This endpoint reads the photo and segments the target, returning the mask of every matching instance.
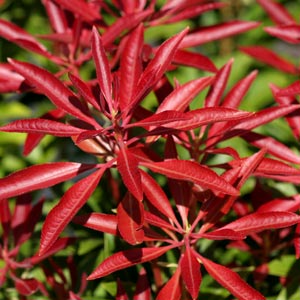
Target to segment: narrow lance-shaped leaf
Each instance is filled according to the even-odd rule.
[[[67,20],[64,12],[61,8],[61,7],[51,0],[46,0],[42,3],[45,7],[49,21],[54,32],[58,33],[62,33],[66,32],[68,27],[67,22]]]
[[[203,257],[198,254],[199,259],[203,264],[205,268],[212,277],[229,291],[236,297],[240,300],[252,300],[256,299],[262,300],[267,299],[263,295],[246,283],[239,275],[232,271],[228,268],[221,265],[217,264],[210,260]]]
[[[46,70],[34,65],[25,62],[21,62],[9,59],[9,63],[13,66],[15,70],[23,76],[43,93],[52,101],[54,105],[68,113],[73,116],[83,120],[98,127],[97,122],[87,115],[82,112],[86,112],[86,110],[74,94],[58,79],[52,74]]]
[[[93,58],[95,63],[97,76],[101,91],[105,98],[111,113],[112,113],[113,109],[112,96],[112,81],[109,62],[107,57],[105,51],[102,40],[100,36],[96,27],[93,27],[92,44],[92,48]]]
[[[279,25],[295,23],[295,21],[288,11],[284,8],[284,6],[277,2],[273,0],[257,0],[257,1],[264,9],[269,15],[270,17],[273,21],[274,22]]]
[[[118,229],[123,239],[127,242],[132,245],[140,244],[144,240],[143,221],[143,216],[144,218],[143,212],[144,212],[143,208],[143,204],[139,201],[130,193],[126,193],[125,197],[122,199],[117,208],[117,213]]]
[[[300,194],[299,196],[298,194],[290,197],[279,198],[273,199],[259,206],[257,210],[256,211],[261,213],[263,212],[282,211],[286,211],[295,212],[299,209],[300,205]]]
[[[10,198],[19,195],[36,190],[40,189],[44,189],[52,186],[61,182],[68,180],[85,171],[91,169],[95,167],[95,165],[84,164],[69,162],[58,162],[54,163],[49,163],[37,165],[32,166],[19,171],[14,172],[6,177],[0,179],[0,184],[1,188],[0,193],[0,199]]]
[[[137,83],[142,72],[142,52],[144,40],[143,39],[143,34],[144,32],[142,23],[128,36],[124,50],[122,51],[120,65],[120,107],[122,111],[126,108],[131,100],[135,90],[136,86],[136,81]]]
[[[290,226],[296,224],[300,222],[300,217],[296,214],[291,212],[279,211],[273,211],[271,212],[258,212],[242,217],[237,220],[230,223],[222,227],[221,229],[231,229],[246,235],[248,235],[255,232],[259,232],[268,229],[282,228]]]
[[[40,244],[39,255],[45,254],[51,247],[64,229],[81,207],[83,206],[94,191],[97,186],[99,181],[105,170],[104,166],[90,175],[82,179],[73,185],[64,195],[61,199],[59,203],[53,208],[47,216],[42,229],[41,240]]]
[[[212,82],[213,78],[211,77],[201,77],[203,78],[196,79],[188,82],[176,88],[173,92],[169,94],[159,106],[156,111],[156,114],[161,113],[159,112],[174,110],[180,112],[184,112],[193,99]]]
[[[297,67],[287,60],[281,57],[271,50],[268,49],[262,46],[249,46],[245,47],[240,47],[239,49],[243,52],[262,62],[267,64],[275,68],[284,72],[292,74],[296,74],[299,72],[297,68]]]
[[[193,299],[196,299],[198,295],[200,286],[202,279],[201,273],[200,270],[200,265],[193,253],[191,249],[188,244],[184,253],[183,253],[179,263],[181,271],[181,275],[187,289]]]
[[[187,48],[196,46],[224,38],[234,35],[239,34],[257,27],[260,25],[258,22],[233,21],[232,21],[229,22],[201,28],[199,31],[192,33],[188,34],[183,40],[179,48]]]
[[[67,137],[80,134],[84,130],[70,125],[55,121],[46,119],[25,119],[23,120],[17,120],[10,123],[4,126],[0,127],[0,131],[9,132],[29,133],[48,134],[55,136],[62,137]]]
[[[300,94],[300,81],[297,81],[295,82],[289,86],[285,88],[281,89],[276,92],[276,96],[282,97],[285,96],[293,96],[299,94]]]
[[[146,262],[150,261],[159,257],[165,253],[169,250],[178,246],[177,244],[161,247],[138,248],[126,250],[114,254],[107,258],[91,273],[87,279],[91,280],[103,277],[108,275],[116,271],[124,269],[133,266],[137,264]]]
[[[129,299],[127,294],[122,284],[120,279],[118,277],[117,282],[117,289],[116,300],[127,300]]]
[[[159,292],[157,296],[157,300],[163,300],[167,299],[172,300],[180,300],[181,298],[181,294],[182,294],[180,281],[181,271],[180,267],[178,266],[175,271],[171,278],[169,280],[163,287]]]
[[[195,184],[208,188],[215,192],[221,192],[226,194],[235,195],[239,195],[239,191],[234,188],[225,180],[210,169],[197,163],[197,162],[181,160],[173,159],[169,159],[163,162],[155,162],[151,163],[141,162],[140,164],[150,169],[155,172],[162,174],[173,179],[177,179],[186,181],[190,181]]]
[[[274,27],[265,27],[264,29],[267,33],[280,39],[289,43],[294,44],[299,44],[300,42],[300,25],[293,24],[291,25],[280,26]]]
[[[147,273],[145,269],[143,268],[141,268],[137,282],[136,289],[133,298],[133,300],[151,300],[151,289],[149,281],[147,278]]]
[[[217,229],[217,230],[206,233],[200,234],[192,234],[191,236],[194,238],[205,238],[213,240],[240,240],[245,238],[245,235],[236,231],[229,229]]]

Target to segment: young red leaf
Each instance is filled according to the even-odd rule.
[[[92,280],[106,276],[116,271],[124,269],[133,266],[137,264],[146,262],[150,261],[159,257],[165,253],[169,250],[178,246],[177,244],[173,244],[168,246],[160,247],[136,248],[122,251],[114,254],[107,258],[88,276],[87,280]]]
[[[300,205],[300,195],[296,195],[291,197],[285,198],[280,198],[271,200],[259,206],[257,210],[256,211],[261,213],[263,212],[282,211],[286,211],[295,212],[299,209]]]
[[[79,128],[59,122],[51,120],[43,119],[25,119],[23,120],[17,120],[10,123],[4,126],[0,127],[0,131],[7,132],[33,133],[37,133],[48,134],[55,136],[63,137],[67,137],[80,134],[84,130]]]
[[[163,43],[157,50],[153,59],[150,61],[145,70],[142,74],[137,86],[135,93],[134,100],[131,107],[134,107],[140,101],[142,97],[146,95],[150,90],[157,82],[168,68],[175,54],[179,47],[179,45],[183,38],[188,32],[188,28],[178,34],[172,37]]]
[[[279,211],[272,211],[270,212],[258,212],[242,217],[237,220],[230,223],[222,227],[221,229],[231,229],[235,231],[239,232],[245,235],[248,235],[255,232],[259,232],[268,229],[282,228],[290,226],[296,224],[300,222],[300,216],[297,215],[291,212]]]
[[[178,266],[175,271],[171,278],[169,280],[163,287],[159,292],[157,296],[157,300],[166,300],[164,299],[173,300],[180,300],[182,292],[181,291],[182,288],[181,287],[180,281],[181,271],[180,267]]]
[[[117,291],[116,300],[127,300],[129,299],[125,290],[119,278],[117,280]]]
[[[280,26],[274,27],[265,27],[264,30],[271,35],[281,39],[289,43],[295,44],[299,44],[300,42],[300,25],[293,24],[291,25]]]
[[[177,223],[177,219],[176,218],[169,200],[164,192],[157,182],[149,175],[145,172],[141,170],[140,169],[142,183],[143,187],[143,190],[149,202],[162,213],[169,218],[174,222]]]
[[[70,179],[87,170],[91,169],[95,167],[95,165],[84,164],[69,162],[59,162],[55,163],[49,163],[37,165],[32,166],[19,171],[14,172],[6,177],[0,179],[0,184],[1,188],[0,195],[0,199],[10,198],[19,195],[36,190],[40,189],[44,189],[52,186],[59,183]]]
[[[80,216],[75,216],[72,221],[77,224],[83,225],[84,226],[98,231],[116,235],[118,234],[117,229],[117,215],[98,213],[88,213],[90,214],[78,215]]]
[[[9,59],[9,63],[13,66],[15,70],[23,76],[36,87],[42,92],[52,101],[54,105],[68,113],[93,125],[99,127],[96,121],[84,113],[86,110],[80,102],[78,98],[58,79],[52,74],[46,70],[26,62],[21,62]]]
[[[131,100],[134,94],[136,86],[142,72],[142,52],[144,40],[143,35],[144,31],[142,23],[128,36],[124,50],[122,51],[120,65],[120,107],[122,111],[127,107]]]
[[[178,231],[178,229],[161,217],[156,213],[152,213],[148,211],[144,211],[144,216],[146,223],[155,226],[159,228],[163,228],[168,229],[174,231]]]
[[[194,238],[205,238],[213,240],[240,240],[245,238],[245,235],[239,232],[229,229],[217,229],[217,230],[206,233],[200,234],[192,234],[191,236]]]
[[[174,64],[184,65],[196,68],[200,70],[202,70],[214,73],[217,72],[217,69],[213,62],[207,57],[199,53],[179,49],[175,54],[173,61]]]
[[[277,69],[287,73],[293,74],[297,74],[300,72],[299,71],[295,65],[283,58],[278,55],[271,50],[268,49],[262,46],[249,46],[245,47],[239,47],[240,50],[248,55],[252,56],[252,57]]]
[[[112,95],[112,81],[109,62],[105,52],[102,40],[100,36],[96,27],[93,27],[92,44],[92,48],[93,58],[95,63],[97,76],[101,91],[103,94],[109,107],[111,114],[113,110]]]
[[[210,260],[198,255],[205,268],[212,277],[218,282],[228,290],[236,297],[240,300],[252,300],[256,299],[258,300],[262,300],[266,299],[264,296],[254,289],[244,281],[242,280],[240,276],[226,267],[215,263]]]
[[[35,279],[21,279],[14,276],[15,287],[18,292],[19,293],[24,296],[29,296],[33,294],[38,290],[39,286],[39,282]]]
[[[83,20],[84,20],[88,22],[92,22],[100,19],[100,16],[97,11],[92,8],[89,4],[83,1],[79,0],[55,0],[55,2],[62,6],[64,8],[72,12]]]
[[[5,93],[14,92],[18,91],[21,87],[21,85],[25,79],[20,74],[16,73],[10,65],[6,63],[0,63],[0,93]]]
[[[144,211],[143,204],[139,201],[131,194],[127,193],[123,199],[122,199],[117,208],[117,215],[118,229],[123,239],[130,244],[134,245],[142,243],[144,239],[143,223]]]
[[[49,20],[49,21],[54,32],[61,33],[66,32],[68,27],[67,22],[67,20],[64,12],[56,3],[51,0],[44,0],[43,3],[45,7]]]
[[[181,160],[173,159],[169,159],[162,162],[155,162],[151,163],[141,162],[140,164],[150,169],[155,172],[162,174],[170,178],[179,180],[190,181],[195,184],[208,188],[215,192],[219,192],[232,195],[239,195],[239,191],[237,190],[221,177],[219,176],[213,171],[205,166],[203,166],[196,162],[190,161]]]
[[[228,37],[234,35],[239,34],[257,27],[260,25],[258,22],[234,21],[229,22],[215,25],[201,28],[200,30],[189,34],[185,37],[180,45],[180,48],[187,48],[201,45],[212,41],[217,40]]]
[[[193,299],[196,299],[198,295],[200,286],[202,279],[202,278],[200,270],[200,265],[193,253],[190,247],[188,246],[185,251],[182,255],[179,262],[180,267],[181,271],[181,275],[187,289]]]
[[[8,240],[10,234],[11,228],[11,223],[12,219],[11,218],[11,214],[9,204],[10,203],[6,200],[0,202],[0,223],[2,227],[2,236],[3,244],[7,246]]]
[[[145,269],[143,268],[141,268],[138,279],[135,292],[133,298],[133,300],[151,300],[151,291],[150,284],[147,278],[147,274]]]
[[[276,96],[281,97],[287,96],[285,97],[293,96],[299,94],[300,94],[300,81],[297,81],[295,82],[286,88],[281,89],[276,91]]]
[[[140,201],[142,201],[143,197],[143,191],[141,181],[141,176],[139,172],[138,165],[138,161],[136,157],[126,148],[121,148],[118,154],[117,163],[117,167],[122,177],[124,183],[132,195]]]
[[[208,93],[208,94],[205,99],[205,107],[215,107],[220,105],[221,99],[223,95],[223,93],[226,87],[231,70],[233,62],[233,59],[230,59],[227,64],[220,69],[216,74],[213,82]]]
[[[176,88],[173,92],[169,94],[159,106],[156,111],[156,115],[164,111],[173,111],[184,112],[193,99],[212,82],[213,78],[211,77],[204,77],[190,81],[183,85]]]
[[[295,21],[291,15],[289,13],[284,7],[284,6],[277,2],[273,0],[257,0],[257,1],[264,9],[268,14],[273,21],[274,22],[279,25],[283,25],[295,23]]]
[[[47,216],[42,229],[41,240],[40,244],[39,255],[43,255],[44,254],[51,249],[51,247],[64,229],[81,207],[83,206],[94,191],[97,186],[99,181],[105,170],[105,168],[101,168],[90,175],[82,179],[73,185],[64,195],[61,199],[59,203],[53,208]]]

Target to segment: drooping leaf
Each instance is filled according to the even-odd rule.
[[[31,119],[17,120],[10,123],[1,127],[0,126],[0,131],[9,132],[31,133],[46,134],[50,134],[54,136],[67,137],[80,134],[83,130],[79,128],[70,125],[55,121],[51,120],[44,119],[40,119]]]
[[[250,214],[228,224],[222,227],[222,229],[231,229],[246,235],[248,235],[255,232],[259,232],[268,229],[282,228],[290,226],[296,224],[300,222],[300,217],[296,214],[291,212],[281,211],[272,211],[268,212],[258,212]]]
[[[142,50],[144,41],[143,36],[144,31],[141,23],[130,35],[126,43],[124,50],[122,51],[120,65],[120,107],[122,111],[127,107],[131,100],[133,96],[135,91],[136,85],[142,72]]]
[[[89,275],[87,279],[91,280],[103,277],[108,275],[116,271],[124,269],[135,265],[141,263],[150,261],[157,258],[173,248],[178,246],[175,244],[167,246],[159,247],[137,248],[121,251],[116,253],[107,258]]]
[[[257,1],[263,8],[268,14],[273,21],[274,22],[279,25],[283,25],[295,23],[295,21],[288,11],[286,10],[284,6],[277,2],[273,0],[257,0]]]
[[[187,48],[201,45],[212,41],[217,40],[238,34],[239,34],[257,27],[260,25],[258,22],[234,21],[224,23],[215,25],[201,28],[197,31],[189,34],[185,37],[180,45],[180,48]]]
[[[82,179],[73,185],[64,195],[61,199],[59,203],[52,209],[48,215],[43,225],[40,245],[39,254],[42,255],[52,248],[51,247],[64,229],[81,207],[83,206],[94,191],[97,186],[99,181],[103,174],[106,168],[101,168],[90,175]]]
[[[126,193],[125,197],[122,199],[117,208],[117,215],[118,229],[123,239],[130,244],[134,245],[142,243],[144,239],[144,235],[143,226],[144,217],[143,210],[144,212],[143,204],[139,201],[130,193]]]
[[[155,172],[159,173],[171,178],[185,181],[189,181],[193,183],[210,189],[215,192],[219,192],[232,195],[238,195],[239,191],[237,190],[221,177],[219,176],[213,171],[205,166],[203,166],[196,162],[183,160],[171,159],[161,162],[155,162],[151,163],[141,162],[140,164],[150,169]]]
[[[185,251],[182,255],[179,262],[180,267],[181,271],[181,275],[187,289],[193,299],[196,299],[198,295],[200,286],[202,279],[201,273],[200,270],[200,265],[193,253],[190,247],[186,247]]]
[[[83,172],[94,168],[94,165],[84,164],[69,162],[58,162],[54,163],[49,163],[31,166],[22,170],[14,172],[6,177],[0,179],[0,184],[1,188],[0,193],[0,199],[10,198],[16,196],[29,192],[40,189],[44,189],[52,186],[59,183],[70,179]]]
[[[297,68],[297,67],[287,60],[281,57],[277,54],[271,50],[263,46],[248,46],[246,47],[239,47],[240,50],[248,55],[252,56],[252,57],[277,69],[290,74],[296,74],[299,72]]]
[[[10,59],[9,58],[9,63],[13,66],[15,70],[23,76],[36,87],[52,101],[54,105],[68,113],[93,125],[98,127],[97,122],[84,113],[82,113],[87,111],[80,102],[78,98],[58,79],[52,74],[46,70],[39,67],[26,62],[22,62]]]
[[[143,197],[143,191],[141,181],[141,176],[139,172],[138,165],[138,161],[136,157],[126,148],[121,148],[118,155],[117,162],[117,167],[122,177],[124,183],[130,192],[134,197],[140,201],[142,201]]]
[[[205,268],[212,277],[223,286],[228,290],[236,297],[241,300],[251,300],[256,299],[262,300],[267,299],[263,295],[249,285],[243,280],[241,278],[238,274],[232,271],[228,268],[218,264],[214,263],[214,262],[199,255],[199,257]]]
[[[175,271],[171,278],[169,280],[163,287],[159,292],[157,296],[157,300],[163,300],[167,299],[172,300],[180,300],[181,298],[181,293],[182,295],[180,280],[181,270],[179,266],[178,266]]]

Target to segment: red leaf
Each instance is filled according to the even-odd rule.
[[[58,162],[56,163],[49,163],[38,165],[32,166],[22,170],[15,172],[11,174],[6,177],[0,179],[0,184],[1,188],[0,195],[0,199],[10,198],[19,195],[32,191],[39,189],[44,189],[52,186],[59,183],[70,179],[87,170],[91,169],[95,167],[94,165],[83,164],[70,162]]]
[[[177,219],[176,218],[169,200],[164,192],[158,183],[149,175],[145,172],[141,170],[140,170],[143,188],[143,190],[146,196],[148,201],[157,209],[162,213],[169,218],[174,222],[177,223]]]
[[[144,40],[143,39],[144,29],[141,23],[129,36],[124,49],[121,54],[120,69],[120,107],[122,111],[127,107],[131,100],[134,94],[136,86],[142,72],[142,52]]]
[[[200,234],[192,234],[192,237],[197,238],[205,238],[213,240],[240,240],[245,238],[245,235],[233,230],[229,229],[218,229],[216,230],[211,232]]]
[[[246,282],[242,280],[240,276],[226,267],[215,263],[199,255],[199,257],[209,274],[218,282],[228,290],[236,297],[240,300],[252,300],[256,299],[263,300],[266,298],[246,283]]]
[[[117,215],[98,213],[88,213],[90,214],[78,215],[80,216],[75,216],[72,221],[77,224],[80,224],[84,226],[98,231],[116,235],[118,234],[117,229]]]
[[[23,120],[18,120],[10,123],[4,126],[0,127],[0,131],[8,132],[33,133],[51,134],[52,136],[66,137],[80,134],[83,130],[79,128],[59,122],[45,119],[27,119]]]
[[[138,165],[138,161],[136,157],[127,149],[125,148],[121,148],[117,159],[117,167],[122,177],[124,183],[132,195],[140,201],[142,201],[143,197],[143,191],[141,181],[141,176],[139,172]]]
[[[276,93],[276,96],[282,97],[285,96],[293,96],[299,94],[300,94],[300,82],[298,81],[297,81],[293,83],[293,84],[286,88],[278,90]]]
[[[123,239],[130,244],[134,245],[142,243],[144,239],[143,222],[143,216],[144,218],[143,210],[144,212],[143,204],[134,197],[128,192],[123,199],[122,199],[117,208],[117,213],[118,229]]]
[[[51,210],[46,219],[43,225],[40,244],[39,255],[43,255],[44,254],[51,249],[51,247],[57,239],[60,234],[78,211],[86,202],[93,192],[97,186],[99,181],[105,170],[105,168],[101,168],[101,169],[82,179],[73,185],[64,195],[61,199],[59,203]]]
[[[117,280],[117,291],[116,300],[127,300],[129,299],[125,290],[119,278]]]
[[[175,227],[168,222],[157,214],[158,213],[152,213],[148,211],[144,211],[144,216],[146,223],[150,224],[151,225],[155,226],[159,228],[163,228],[168,229],[174,231],[178,231]]]
[[[16,277],[14,279],[16,289],[21,295],[26,296],[32,295],[34,293],[38,290],[39,286],[39,284],[37,280],[35,279],[20,279]]]
[[[196,299],[198,295],[200,286],[202,279],[201,273],[200,270],[200,265],[193,253],[190,247],[187,247],[185,252],[183,253],[179,262],[180,267],[181,271],[181,275],[187,289],[193,299]]]
[[[282,228],[290,226],[300,222],[300,216],[297,215],[291,212],[277,211],[270,212],[258,212],[242,217],[237,220],[230,223],[220,229],[231,229],[235,231],[239,232],[245,235],[248,235],[255,232],[259,232],[268,229]]]
[[[4,63],[0,63],[0,92],[3,93],[15,92],[19,90],[21,86],[21,85],[25,79],[20,75],[14,71],[12,67],[8,64]]]
[[[92,22],[100,19],[100,14],[99,16],[98,12],[85,2],[80,0],[55,0],[58,4],[70,11],[74,13],[75,15],[88,22]]]
[[[180,48],[187,48],[196,46],[207,43],[212,41],[222,39],[234,35],[239,34],[257,27],[260,25],[258,22],[234,21],[229,22],[215,25],[201,28],[199,31],[189,34],[185,37],[180,45]]]
[[[282,211],[286,211],[295,212],[299,209],[300,205],[300,195],[296,195],[288,198],[284,198],[280,199],[281,198],[270,200],[263,204],[258,207],[257,212],[263,213],[262,212]]]
[[[161,45],[157,50],[153,59],[150,61],[145,70],[142,74],[137,86],[133,102],[131,107],[134,107],[141,99],[144,96],[149,92],[165,72],[169,66],[175,54],[179,47],[179,45],[185,35],[187,34],[188,28],[178,34],[170,38]]]
[[[156,111],[156,115],[164,111],[172,111],[172,110],[180,112],[184,112],[193,99],[211,83],[213,79],[212,77],[203,77],[201,78],[190,81],[183,85],[176,88],[173,92],[169,94],[159,106]]]
[[[181,271],[179,265],[175,272],[169,280],[159,292],[157,296],[157,300],[166,300],[164,299],[173,300],[180,300],[181,298],[181,286],[180,281]]]
[[[66,17],[64,11],[55,3],[51,0],[47,0],[42,3],[45,7],[49,21],[54,32],[62,33],[67,31],[68,28],[67,23]]]
[[[273,21],[274,22],[279,25],[295,23],[295,21],[291,15],[289,13],[284,7],[284,6],[278,3],[273,0],[257,0],[257,1],[264,9],[269,15],[270,17]]]
[[[52,101],[54,105],[68,113],[76,117],[94,125],[98,127],[97,122],[82,112],[82,111],[86,111],[82,105],[77,97],[58,79],[54,75],[43,69],[29,63],[16,61],[11,59],[9,59],[10,64],[14,67],[15,70],[23,76],[30,82],[33,84]]]
[[[205,166],[203,166],[196,162],[190,161],[181,160],[173,159],[169,159],[163,162],[155,162],[151,163],[141,162],[140,164],[147,167],[153,171],[164,175],[173,179],[177,179],[186,181],[190,181],[203,187],[208,188],[215,192],[221,192],[226,194],[235,195],[239,195],[239,191],[232,187],[229,183],[219,176],[213,171]]]
[[[95,26],[94,28],[93,28],[92,43],[92,50],[94,62],[95,62],[97,77],[100,87],[101,91],[103,94],[106,100],[110,110],[111,114],[113,110],[112,97],[112,81],[109,62],[105,52],[102,40]]]
[[[173,59],[173,63],[192,67],[202,70],[215,73],[216,71],[217,73],[217,69],[211,60],[207,57],[199,53],[183,50],[178,50],[175,55]]]
[[[133,300],[151,300],[151,291],[150,284],[147,278],[147,274],[145,269],[143,268],[141,268],[138,279],[135,292],[133,298]]]
[[[279,38],[289,43],[295,44],[299,44],[300,42],[300,26],[295,24],[293,24],[291,25],[280,26],[274,27],[265,27],[264,30],[271,35]]]
[[[262,46],[249,46],[245,47],[239,47],[240,50],[245,53],[260,61],[273,67],[284,72],[292,74],[298,74],[299,72],[296,66],[292,64],[292,63],[281,57],[272,51]]]
[[[116,271],[124,269],[135,265],[141,263],[147,262],[157,258],[165,253],[169,250],[178,246],[177,244],[161,247],[136,248],[122,251],[114,254],[107,258],[88,276],[87,280],[92,280],[106,276]]]
[[[220,69],[216,74],[213,82],[208,93],[208,94],[205,99],[205,107],[215,107],[220,105],[221,99],[223,95],[223,93],[226,87],[231,70],[233,62],[233,59],[230,59],[227,64]]]

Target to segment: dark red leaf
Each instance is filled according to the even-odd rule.
[[[64,195],[61,199],[59,203],[51,210],[46,219],[43,225],[40,244],[39,255],[43,255],[44,254],[51,249],[51,247],[57,239],[60,234],[78,211],[86,202],[91,195],[94,191],[97,186],[99,181],[105,170],[105,168],[102,168],[88,176],[82,179],[73,185]]]
[[[117,215],[118,229],[123,239],[129,244],[134,245],[142,243],[144,239],[143,222],[144,224],[144,211],[143,204],[139,201],[131,194],[127,193],[123,199],[122,199],[117,208]]]
[[[236,297],[241,300],[252,300],[256,299],[262,300],[266,299],[264,296],[254,289],[244,281],[242,280],[240,276],[226,267],[215,263],[199,255],[199,257],[205,268],[212,277],[223,286],[228,290]]]
[[[26,296],[32,295],[34,293],[38,290],[39,286],[39,284],[37,280],[35,279],[24,279],[16,278],[15,276],[14,280],[16,289],[21,295]]]
[[[181,271],[181,275],[187,289],[193,299],[196,299],[198,295],[200,286],[202,279],[201,273],[200,270],[200,265],[193,253],[190,247],[186,247],[185,251],[182,255],[179,262],[180,267]]]
[[[296,66],[287,60],[281,57],[271,50],[268,49],[262,46],[249,46],[245,47],[239,47],[240,50],[245,53],[260,61],[269,65],[277,69],[287,73],[293,74],[297,74],[300,72],[299,71]]]
[[[173,300],[180,300],[182,292],[181,291],[182,288],[181,287],[180,281],[181,271],[180,267],[178,266],[175,271],[171,278],[169,280],[163,287],[159,292],[157,296],[157,300],[166,300],[164,299]]]
[[[235,231],[239,232],[245,235],[248,235],[255,232],[259,232],[268,229],[282,228],[290,226],[296,224],[300,222],[300,216],[297,215],[291,212],[281,211],[272,211],[268,212],[258,212],[242,217],[237,220],[230,223],[220,229],[231,229]]]
[[[133,300],[151,300],[151,291],[150,284],[147,278],[147,274],[145,269],[143,268],[141,268],[136,286],[136,289],[133,298]]]
[[[138,161],[136,157],[126,148],[121,148],[118,155],[117,162],[117,167],[122,177],[124,183],[132,195],[140,201],[142,201],[143,197],[143,190],[141,182],[141,176],[138,167]]]
[[[80,134],[83,130],[79,128],[59,122],[51,120],[43,119],[26,119],[22,120],[18,120],[1,127],[0,126],[0,131],[9,132],[32,133],[36,133],[49,134],[55,136],[63,137],[67,137]]]
[[[107,258],[92,272],[87,279],[91,280],[103,277],[108,275],[116,271],[124,269],[135,265],[141,263],[150,261],[157,258],[173,248],[177,247],[179,245],[176,244],[172,245],[161,247],[136,248],[122,251],[114,254]]]
[[[125,290],[119,278],[117,280],[117,291],[116,300],[127,300],[129,299]]]
[[[226,194],[235,195],[239,195],[239,191],[233,187],[226,181],[222,177],[218,176],[215,172],[205,166],[203,166],[196,162],[190,161],[181,160],[173,159],[169,159],[163,162],[155,162],[151,163],[141,162],[140,164],[150,169],[155,172],[162,174],[173,179],[177,179],[186,181],[190,181],[195,184],[208,188],[215,192],[221,192]]]
[[[229,22],[215,25],[201,28],[199,31],[195,32],[189,34],[185,37],[180,45],[180,48],[187,48],[196,46],[224,38],[234,35],[239,34],[257,27],[260,25],[258,22],[234,21]]]
[[[0,179],[0,184],[1,188],[0,195],[0,199],[10,198],[19,195],[32,191],[40,189],[44,189],[52,186],[59,183],[70,179],[87,170],[91,169],[95,167],[94,165],[83,164],[70,162],[58,162],[56,163],[49,163],[38,165],[32,166],[22,170],[15,172],[11,174],[6,177]]]
[[[274,22],[279,25],[284,25],[288,24],[295,23],[295,20],[293,18],[285,8],[284,6],[277,2],[273,0],[257,0],[257,1],[264,9],[269,15],[270,17],[273,21]]]

